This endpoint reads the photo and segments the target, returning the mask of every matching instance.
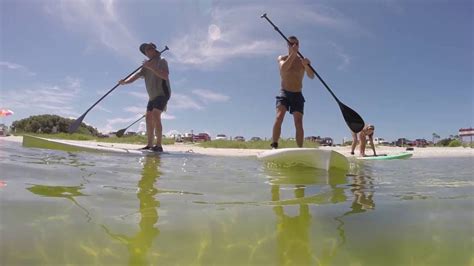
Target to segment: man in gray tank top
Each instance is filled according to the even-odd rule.
[[[150,149],[154,151],[162,152],[162,132],[161,115],[163,111],[166,111],[166,107],[171,95],[171,92],[169,80],[169,71],[167,62],[156,49],[156,45],[152,43],[143,43],[139,48],[142,53],[147,56],[150,60],[144,62],[141,70],[127,80],[121,80],[118,82],[122,85],[131,83],[141,77],[145,79],[146,88],[149,98],[146,115],[146,124],[148,143],[143,149]],[[156,145],[153,146],[153,141],[156,135]]]

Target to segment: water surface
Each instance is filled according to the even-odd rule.
[[[88,153],[72,153],[22,147],[18,144],[0,140],[0,264],[87,265],[97,264],[126,265],[473,265],[474,234],[473,158],[449,158],[417,159],[353,163],[349,173],[328,172],[302,168],[278,169],[268,168],[254,158],[215,157],[184,153],[145,157]]]

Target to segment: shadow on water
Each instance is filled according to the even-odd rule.
[[[43,185],[29,184],[33,186],[26,188],[31,192],[37,195],[48,197],[55,197],[64,198],[72,201],[74,205],[75,205],[85,212],[86,218],[89,223],[92,219],[89,211],[75,200],[75,197],[88,196],[79,191],[85,187],[81,186],[51,186]]]

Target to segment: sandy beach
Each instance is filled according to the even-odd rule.
[[[242,149],[220,148],[205,148],[201,147],[197,144],[179,143],[171,145],[164,145],[163,147],[165,151],[174,152],[186,152],[214,156],[254,156],[266,150],[258,149]],[[431,147],[421,148],[415,147],[413,151],[413,158],[431,158],[454,157],[474,157],[474,149],[461,147]],[[71,141],[73,140],[67,142],[95,145],[98,145],[110,147],[132,149],[139,149],[142,145],[118,143],[113,143],[90,141]],[[401,147],[381,146],[377,146],[376,149],[377,154],[395,154],[406,151],[406,148]],[[350,157],[350,147],[348,146],[343,147],[339,146],[334,147],[320,147],[320,149],[333,150],[338,152],[346,156]],[[1,137],[0,140],[22,143],[22,137],[20,136]],[[371,155],[372,151],[368,149],[366,154]]]

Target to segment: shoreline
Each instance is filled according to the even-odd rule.
[[[200,147],[195,144],[187,144],[178,143],[171,145],[163,145],[163,150],[171,152],[185,152],[213,156],[221,156],[242,157],[255,156],[262,152],[267,151],[267,149],[246,149],[224,148],[208,148]],[[420,148],[414,147],[413,156],[412,158],[441,158],[464,157],[474,157],[474,148],[454,147],[430,147]],[[101,145],[110,147],[132,149],[138,149],[144,145],[136,144],[114,143],[90,141],[80,141],[66,140],[69,142],[96,145]],[[376,150],[377,154],[397,154],[406,151],[406,147],[376,146]],[[350,146],[339,146],[333,147],[323,146],[319,149],[328,150],[332,150],[340,153],[350,158],[356,156],[350,155]],[[0,137],[0,141],[6,141],[22,143],[23,136],[9,136],[7,137]],[[366,153],[368,155],[372,155],[372,150],[369,148]],[[359,153],[356,147],[356,155]]]

